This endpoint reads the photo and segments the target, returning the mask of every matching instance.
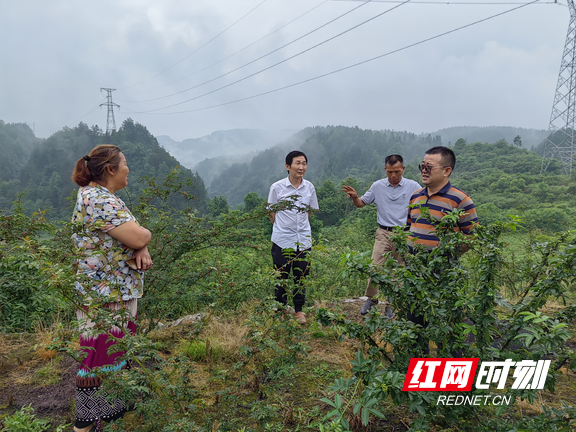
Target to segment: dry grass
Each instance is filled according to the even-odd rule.
[[[308,313],[308,330],[311,335],[321,330],[325,336],[312,337],[308,354],[289,379],[281,399],[279,415],[288,425],[295,421],[301,424],[303,413],[310,412],[319,406],[318,400],[326,395],[326,388],[334,379],[334,373],[340,373],[340,377],[349,377],[351,373],[350,361],[354,359],[359,347],[358,341],[345,339],[342,343],[337,340],[338,335],[322,328],[315,320],[313,313]],[[216,410],[220,399],[215,393],[231,384],[213,377],[221,370],[231,370],[233,365],[238,359],[238,354],[248,330],[245,324],[253,310],[255,303],[250,302],[241,306],[233,313],[209,319],[198,336],[200,340],[209,341],[211,346],[222,350],[222,354],[213,360],[203,359],[196,363],[196,373],[191,376],[194,389],[199,392],[199,399],[204,404],[200,410]],[[32,386],[41,386],[42,382],[58,372],[58,362],[44,355],[42,350],[55,336],[55,330],[41,328],[33,335],[0,336],[0,393],[3,386],[17,383]],[[562,399],[573,405],[576,400],[575,375],[572,371],[562,368],[563,375],[557,381],[555,394],[541,391],[534,403],[517,400],[514,409],[518,416],[526,417],[542,413],[542,406],[559,407]],[[148,336],[154,340],[162,342],[166,351],[161,355],[168,357],[168,352],[174,352],[196,324],[189,324],[150,332]],[[351,320],[363,322],[358,312],[361,302],[346,303],[318,302],[314,308],[325,307],[332,311],[346,313]],[[387,406],[387,413],[397,431],[402,429],[402,423],[409,424],[411,420],[405,406]],[[250,388],[244,387],[237,392],[243,403],[250,404]],[[549,302],[544,309],[548,315],[564,307],[556,302]],[[134,428],[140,420],[133,418]],[[386,350],[392,353],[392,347],[387,346]]]
[[[202,333],[202,337],[206,340],[210,340],[211,345],[221,347],[223,352],[222,358],[226,359],[235,359],[238,355],[239,349],[243,344],[243,338],[248,333],[248,329],[243,324],[243,320],[237,316],[235,317],[227,317],[216,320],[217,319],[212,319],[207,325]]]
[[[36,346],[35,344],[36,355],[43,361],[49,361],[53,359],[56,355],[56,351],[52,350],[47,350],[46,347],[52,343],[55,336],[51,328],[47,328],[42,325],[37,327],[35,332],[36,338]]]

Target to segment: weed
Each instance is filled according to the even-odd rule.
[[[188,357],[193,361],[216,361],[220,359],[223,353],[223,349],[221,346],[210,343],[210,339],[204,340],[195,339],[191,341],[182,341],[178,349],[178,352]]]
[[[12,415],[4,417],[4,427],[0,432],[42,432],[47,430],[50,425],[49,421],[42,419],[37,419],[34,413],[34,409],[30,405],[23,407]],[[72,425],[69,424],[56,427],[56,432],[62,432]]]

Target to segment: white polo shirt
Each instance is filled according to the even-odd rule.
[[[276,212],[271,241],[283,249],[289,248],[296,249],[298,245],[300,250],[310,248],[312,244],[311,229],[307,212],[299,211],[296,209],[289,209]],[[276,204],[282,201],[288,200],[290,196],[296,195],[298,198],[295,202],[295,206],[302,207],[308,206],[314,209],[319,209],[318,202],[314,185],[310,182],[304,179],[297,189],[291,183],[288,177],[287,178],[278,181],[271,185],[268,200],[268,204]]]
[[[377,223],[383,226],[391,227],[402,226],[406,225],[407,214],[411,196],[413,192],[422,188],[416,181],[404,178],[395,186],[391,185],[387,177],[373,183],[369,190],[360,199],[367,205],[375,203],[377,210]]]

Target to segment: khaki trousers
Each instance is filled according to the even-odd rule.
[[[379,227],[376,232],[375,241],[371,258],[373,262],[376,266],[381,266],[384,261],[388,259],[388,254],[392,254],[392,256],[397,262],[402,263],[401,259],[395,251],[393,243],[390,241],[389,236],[393,233]],[[373,284],[371,278],[368,279],[367,288],[364,295],[371,299],[379,294],[378,285]]]

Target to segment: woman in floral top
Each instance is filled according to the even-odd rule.
[[[95,396],[102,381],[92,370],[104,367],[108,370],[120,370],[128,366],[122,358],[123,352],[108,354],[108,348],[114,344],[107,333],[95,334],[93,328],[95,324],[90,318],[95,307],[102,306],[114,311],[125,309],[128,315],[134,318],[124,325],[130,332],[134,332],[138,298],[142,298],[144,273],[153,263],[147,248],[151,238],[150,231],[140,226],[124,202],[114,194],[128,184],[128,168],[125,157],[115,145],[100,145],[78,161],[71,179],[80,186],[72,220],[82,224],[82,229],[72,237],[79,251],[77,293],[81,298],[79,304],[84,305],[75,312],[84,331],[80,339],[81,347],[90,347],[76,378],[76,417],[74,431],[81,432],[101,430],[101,420],[110,421],[121,417],[126,411],[125,401],[116,400],[110,405],[103,396]],[[124,335],[124,330],[115,326],[109,332],[119,339]]]

